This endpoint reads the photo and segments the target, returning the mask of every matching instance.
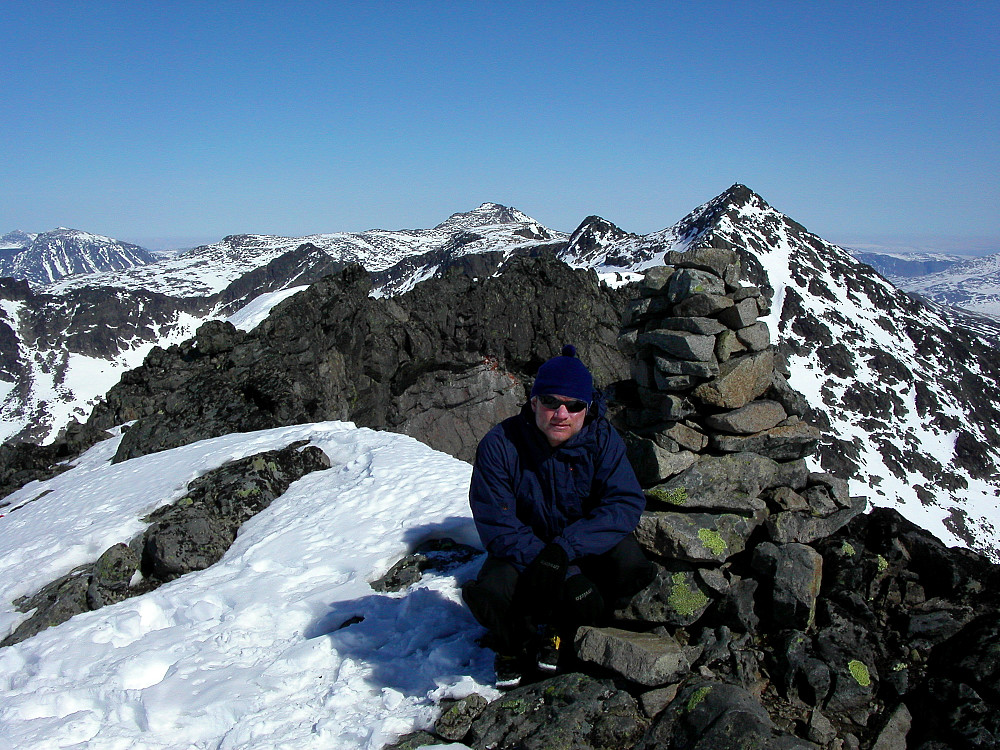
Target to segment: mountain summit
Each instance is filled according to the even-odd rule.
[[[437,225],[434,229],[451,231],[462,229],[473,229],[479,227],[503,224],[523,223],[528,224],[538,224],[533,219],[517,209],[490,202],[485,202],[472,211],[455,213],[443,222]]]
[[[737,184],[666,229],[639,237],[619,231],[590,232],[579,228],[560,256],[573,266],[596,267],[599,272],[632,272],[671,262],[679,252],[711,247],[737,250],[744,265],[744,282],[761,287],[771,306],[765,319],[786,359],[790,385],[807,396],[812,411],[808,419],[824,430],[819,460],[824,468],[852,480],[852,491],[868,494],[875,505],[907,506],[911,518],[952,543],[965,543],[1000,557],[995,498],[1000,491],[1000,358],[997,354],[1000,323],[953,308],[926,303],[903,292],[840,247],[827,242],[777,210],[745,185]]]
[[[25,239],[30,238],[30,242],[6,257],[0,254],[0,276],[11,277],[25,280],[34,285],[43,285],[70,275],[119,270],[149,264],[156,260],[154,255],[140,246],[103,236],[63,227],[33,236],[20,232],[5,234],[4,239],[23,243]]]

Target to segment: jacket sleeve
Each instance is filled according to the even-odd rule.
[[[532,529],[516,516],[517,502],[514,494],[515,450],[507,441],[501,430],[493,429],[479,444],[473,470],[470,488],[470,505],[480,539],[489,554],[509,562],[520,572],[535,558],[545,545],[534,533]]]
[[[565,527],[561,535],[554,540],[568,550],[570,559],[607,552],[636,528],[645,506],[645,497],[626,454],[625,442],[613,427],[605,425],[595,458],[592,496],[597,498],[596,504],[587,515]]]

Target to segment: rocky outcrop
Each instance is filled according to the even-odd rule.
[[[392,749],[461,742],[476,750],[499,747],[547,747],[553,745],[578,748],[665,749],[750,747],[827,750],[853,748],[994,748],[1000,746],[1000,665],[995,648],[1000,632],[1000,568],[976,553],[947,547],[891,509],[876,509],[853,519],[836,533],[808,545],[761,541],[718,568],[698,568],[660,561],[675,571],[652,583],[606,623],[580,629],[566,663],[567,673],[520,687],[489,703],[478,695],[444,706],[435,727],[401,739]]]
[[[789,388],[758,317],[768,300],[757,288],[739,287],[736,255],[724,247],[669,256],[674,266],[650,270],[627,314],[621,340],[632,357],[636,385],[619,421],[649,501],[636,535],[659,571],[655,580],[596,627],[580,627],[563,663],[570,673],[519,688],[488,704],[474,700],[463,705],[464,734],[438,727],[419,736],[423,745],[458,740],[473,748],[566,746],[632,749],[749,748],[844,750],[851,748],[1000,748],[1000,666],[994,641],[1000,633],[1000,568],[974,552],[949,548],[888,508],[864,514],[865,500],[849,497],[844,478],[809,471],[804,460],[817,447],[820,431],[804,422],[803,398]],[[615,705],[595,735],[596,714],[581,715],[597,686]]]
[[[536,367],[567,343],[574,343],[602,386],[627,376],[627,363],[616,346],[619,318],[627,296],[600,285],[594,273],[574,270],[550,258],[515,258],[502,275],[477,282],[457,272],[424,282],[408,293],[392,299],[372,298],[370,276],[357,266],[326,278],[278,306],[265,322],[247,334],[219,321],[203,325],[194,339],[166,350],[153,349],[142,367],[128,373],[95,410],[89,424],[99,428],[138,420],[125,435],[116,459],[120,460],[222,434],[333,419],[404,433],[469,461],[480,438],[494,424],[519,410]]]
[[[30,443],[8,443],[0,444],[0,513],[7,505],[3,498],[31,481],[43,481],[56,475],[68,468],[66,462],[99,440],[107,438],[111,436],[102,430],[85,428],[77,422],[71,422],[56,441],[47,445],[37,445]]]
[[[205,569],[220,559],[233,542],[242,523],[266,508],[295,481],[310,472],[331,467],[329,460],[320,449],[299,442],[277,451],[269,451],[231,462],[191,482],[187,494],[173,504],[157,510],[146,519],[151,525],[128,544],[116,544],[104,552],[95,563],[79,567],[32,595],[13,602],[20,612],[35,612],[0,643],[0,647],[17,643],[47,628],[64,622],[75,614],[100,608],[152,590],[164,583],[188,572]]]

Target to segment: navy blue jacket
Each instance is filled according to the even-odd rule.
[[[470,488],[470,504],[480,538],[489,554],[511,563],[522,571],[548,543],[555,542],[565,549],[570,561],[608,551],[635,529],[646,501],[628,459],[622,438],[604,417],[605,403],[598,395],[580,433],[553,449],[537,426],[530,403],[524,405],[520,413],[496,425],[479,443]]]

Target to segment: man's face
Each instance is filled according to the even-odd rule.
[[[555,409],[546,406],[537,396],[530,400],[534,412],[537,426],[545,436],[551,447],[557,447],[579,433],[583,426],[587,411],[583,409],[577,412],[570,412],[565,404],[558,405]],[[576,401],[576,400],[557,394],[550,394],[561,401]]]

